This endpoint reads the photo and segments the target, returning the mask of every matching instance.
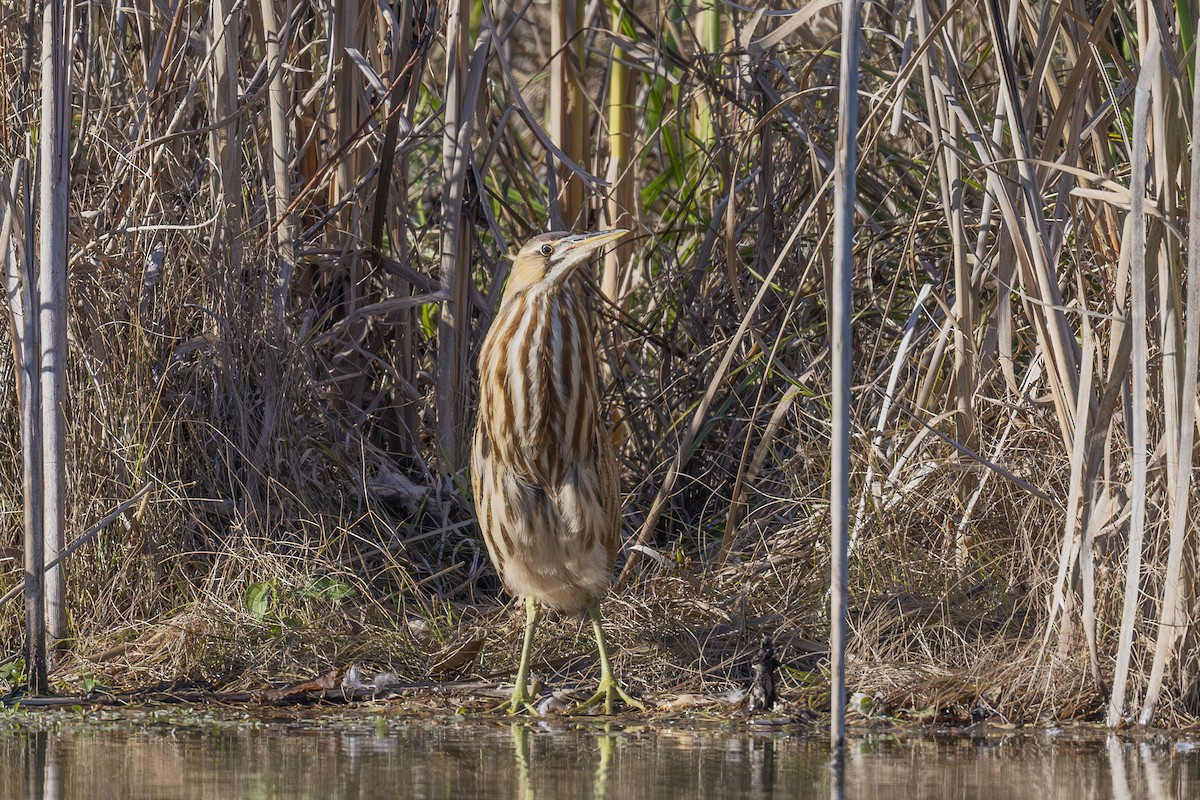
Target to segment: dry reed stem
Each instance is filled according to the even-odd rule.
[[[79,5],[79,55],[69,66],[72,111],[67,460],[72,498],[67,525],[81,531],[146,482],[155,501],[77,550],[67,597],[82,676],[97,653],[126,641],[131,680],[212,674],[248,685],[356,652],[416,675],[487,627],[477,672],[504,672],[509,618],[470,610],[495,605],[498,586],[478,543],[461,487],[443,479],[444,420],[469,428],[473,394],[471,363],[516,243],[548,224],[561,185],[578,183],[590,211],[621,195],[615,213],[634,213],[641,238],[605,270],[608,400],[619,416],[628,527],[647,556],[606,610],[645,688],[668,676],[720,692],[745,679],[749,643],[760,628],[780,636],[791,696],[828,703],[817,643],[829,632],[820,579],[830,563],[828,299],[833,237],[828,196],[836,137],[837,13],[828,5],[759,16],[712,5],[671,16],[623,2],[593,6],[562,47],[551,47],[545,7],[484,5],[458,48],[434,5],[319,7],[304,0],[277,7],[278,55],[269,54],[266,5],[249,15],[196,4]],[[1193,192],[1182,183],[1192,75],[1180,6],[1145,6],[1166,21],[1146,140],[1130,142],[1135,83],[1153,55],[1111,2],[1086,18],[1070,6],[990,5],[987,21],[959,2],[873,9],[862,50],[852,407],[852,489],[860,499],[851,581],[850,688],[877,684],[913,713],[943,697],[968,708],[972,691],[1016,715],[1095,714],[1098,677],[1113,672],[1133,501],[1146,501],[1140,582],[1142,599],[1189,610],[1195,595],[1194,547],[1174,537],[1192,454],[1185,444],[1188,306],[1178,251]],[[1159,267],[1146,276],[1146,488],[1133,492],[1129,236],[1119,254],[1134,150],[1145,148],[1146,246]],[[29,152],[41,73],[25,35],[37,8],[0,4],[0,172]],[[1158,672],[1140,644],[1129,654],[1129,690],[1161,719],[1183,719],[1197,669],[1185,639]],[[567,108],[548,99],[553,59],[576,68],[585,148],[570,153],[546,122]],[[0,485],[19,492],[19,424],[12,393],[0,395]],[[978,611],[869,623],[884,597]],[[20,583],[18,508],[0,528],[0,589]],[[546,652],[585,670],[564,620]],[[22,217],[5,270],[31,257]],[[1166,618],[1137,616],[1133,642],[1144,642]],[[19,641],[20,619],[0,612],[0,641]],[[454,73],[479,86],[471,99],[447,90]],[[1018,666],[990,674],[991,654],[1007,652]],[[289,240],[295,244],[293,280],[279,280]],[[250,595],[271,598],[261,619],[248,613]],[[906,324],[926,284],[925,316]]]

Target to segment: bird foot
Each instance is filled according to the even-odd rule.
[[[536,706],[537,699],[541,691],[541,681],[535,677],[530,691],[519,686],[515,688],[511,699],[488,709],[486,713],[506,713],[510,716],[525,713],[531,716],[540,716]]]
[[[576,711],[584,711],[604,701],[604,715],[612,715],[616,699],[619,698],[626,706],[646,712],[646,708],[644,704],[627,693],[621,685],[614,679],[610,677],[601,679],[598,689],[592,697],[578,706]]]
[[[518,699],[514,697],[507,705],[507,714],[511,716],[523,713],[527,713],[530,716],[536,717],[540,715],[534,704],[533,699]]]
[[[504,713],[513,716],[524,713],[535,717],[540,716],[534,702],[534,698],[524,697],[518,697],[514,695],[513,699],[504,701],[498,705],[487,708],[485,713],[493,714]]]

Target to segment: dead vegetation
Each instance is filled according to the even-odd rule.
[[[641,693],[722,692],[744,684],[760,630],[774,633],[785,694],[821,706],[829,553],[826,291],[839,31],[829,10],[747,12],[737,5],[383,3],[135,3],[72,6],[68,538],[74,538],[144,485],[150,492],[67,561],[69,636],[54,676],[59,685],[137,686],[177,681],[240,688],[301,679],[346,663],[432,681],[464,674],[506,678],[521,617],[505,608],[472,521],[461,446],[473,411],[473,362],[516,244],[536,230],[624,225],[638,236],[599,269],[600,346],[623,466],[630,565],[606,610],[623,675]],[[988,13],[919,2],[865,7],[856,240],[850,686],[910,715],[996,713],[1014,721],[1097,715],[1121,675],[1107,718],[1179,723],[1195,711],[1195,544],[1189,524],[1197,315],[1185,220],[1191,212],[1192,25],[1183,6],[1013,3]],[[39,75],[25,5],[0,2],[0,175],[5,183],[36,150]],[[11,347],[0,349],[0,589],[20,582],[20,436]],[[552,683],[591,668],[577,621],[547,624],[537,656]],[[11,216],[10,264],[32,259],[37,213],[27,180],[0,207]],[[0,606],[1,681],[20,681],[22,628],[18,603]]]

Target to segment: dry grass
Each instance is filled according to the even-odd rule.
[[[623,261],[609,260],[597,285],[612,412],[621,443],[628,537],[640,544],[624,588],[606,606],[624,675],[640,692],[723,691],[744,682],[760,629],[773,631],[793,695],[821,705],[829,559],[829,345],[826,326],[838,46],[835,14],[750,16],[728,6],[589,5],[562,58],[554,58],[542,7],[463,6],[457,50],[448,54],[445,11],[416,0],[384,5],[276,3],[281,72],[271,72],[259,3],[214,20],[209,3],[78,5],[72,66],[71,329],[67,448],[72,538],[147,483],[151,493],[68,561],[69,642],[55,679],[129,686],[184,680],[234,687],[287,680],[350,661],[415,679],[442,678],[462,646],[480,650],[463,668],[487,676],[511,670],[519,615],[505,609],[472,520],[459,445],[473,409],[472,363],[517,243],[555,218],[583,227],[616,218],[639,234]],[[1182,292],[1192,74],[1183,7],[1137,4],[1137,15],[1025,3],[985,22],[963,6],[865,8],[854,288],[850,686],[915,714],[987,705],[1016,720],[1094,714],[1101,706],[1086,643],[1094,639],[1102,678],[1129,664],[1130,697],[1113,700],[1118,721],[1146,697],[1159,722],[1187,720],[1197,668],[1189,653],[1196,586],[1188,485],[1186,332],[1200,308]],[[36,143],[38,69],[30,64],[23,6],[0,2],[0,184]],[[21,457],[11,347],[1,346],[0,378],[0,589],[19,581]],[[576,620],[547,624],[538,656],[559,682],[589,669],[589,650]],[[1147,23],[1168,17],[1151,104],[1139,107],[1123,82],[1141,75]],[[1126,319],[1144,285],[1146,381],[1131,382]],[[0,607],[0,664],[20,657],[19,604]],[[1160,613],[1189,624],[1163,644],[1163,677],[1150,680]],[[18,195],[9,252],[21,259],[34,210]],[[586,140],[550,144],[569,112],[587,121]],[[1130,533],[1144,535],[1137,585],[1125,586]],[[1129,442],[1148,441],[1146,490]],[[579,81],[583,108],[550,107]],[[930,286],[903,350],[900,343],[923,286]],[[1137,437],[1127,423],[1144,406],[1148,427]],[[1129,213],[1130,193],[1144,184],[1149,200]],[[1128,648],[1117,648],[1124,597],[1127,617]],[[1140,113],[1145,147],[1128,138]],[[223,35],[232,56],[215,65]]]

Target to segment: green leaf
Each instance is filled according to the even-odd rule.
[[[313,579],[295,592],[298,597],[309,598],[330,602],[335,602],[353,596],[355,592],[354,588],[348,584],[331,577],[325,576]]]
[[[244,597],[244,604],[247,612],[260,621],[268,612],[272,605],[274,590],[273,585],[269,582],[254,582],[247,587]]]
[[[24,659],[17,659],[6,664],[0,665],[0,679],[12,683],[23,683],[25,676],[25,669],[26,663]]]
[[[439,309],[439,304],[435,303],[427,303],[420,306],[420,323],[423,331],[428,340],[435,338],[437,323],[437,313]]]

